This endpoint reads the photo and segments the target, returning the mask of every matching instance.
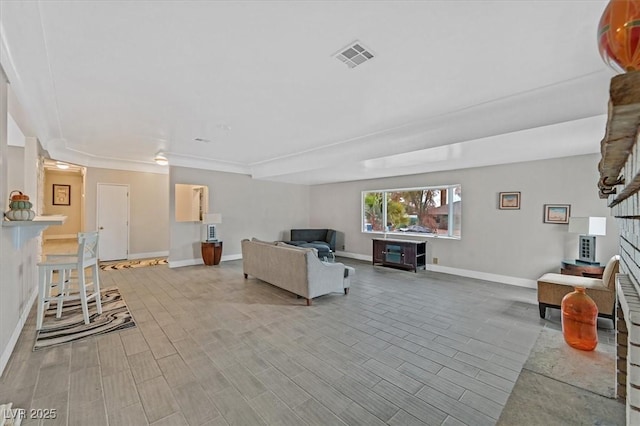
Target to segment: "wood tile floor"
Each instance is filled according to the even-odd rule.
[[[241,261],[222,262],[218,267],[197,266],[172,269],[162,266],[100,272],[103,287],[118,286],[137,323],[137,328],[33,353],[36,316],[32,313],[0,382],[0,402],[13,402],[15,407],[58,410],[56,420],[39,420],[44,425],[328,425],[495,425],[544,322],[539,319],[534,290],[422,271],[416,273],[394,270],[347,259],[337,259],[357,268],[349,295],[335,294],[315,299],[312,307],[292,294],[255,279],[244,280]],[[37,419],[25,419],[23,426],[38,424]]]

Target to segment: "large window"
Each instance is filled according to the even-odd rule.
[[[461,238],[461,207],[462,197],[460,185],[448,185],[444,186],[371,191],[362,192],[362,231],[367,232],[432,236],[443,236],[455,238]]]

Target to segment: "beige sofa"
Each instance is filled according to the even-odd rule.
[[[617,255],[610,259],[605,268],[602,279],[560,274],[556,273],[548,273],[539,278],[537,284],[539,308],[540,317],[545,319],[546,307],[560,308],[563,296],[573,291],[574,287],[585,287],[587,293],[595,302],[598,308],[598,315],[613,320],[615,301],[615,278],[619,268],[619,256]]]
[[[311,305],[313,298],[333,292],[343,292],[348,295],[350,284],[350,278],[356,270],[341,263],[330,263],[321,261],[318,257],[315,249],[295,247],[281,242],[265,242],[254,239],[250,241],[246,239],[241,242],[242,246],[243,268],[245,280],[250,275],[298,295],[307,300],[307,305]]]

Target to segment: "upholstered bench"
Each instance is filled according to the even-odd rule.
[[[605,268],[602,279],[554,273],[547,273],[540,277],[537,282],[537,291],[540,317],[545,319],[547,307],[556,308],[560,308],[563,297],[574,290],[574,287],[584,287],[587,293],[595,302],[598,308],[598,316],[614,320],[615,294],[615,278],[619,268],[619,256],[617,255],[610,259]]]

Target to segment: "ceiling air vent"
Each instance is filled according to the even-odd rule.
[[[359,41],[355,41],[347,47],[342,49],[337,53],[334,56],[342,62],[346,64],[349,68],[353,68],[361,64],[374,58],[374,56],[370,49],[365,48]]]

